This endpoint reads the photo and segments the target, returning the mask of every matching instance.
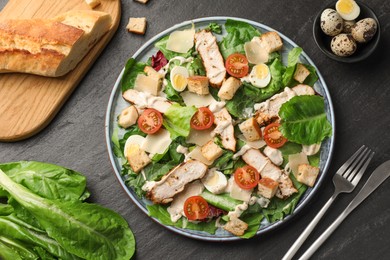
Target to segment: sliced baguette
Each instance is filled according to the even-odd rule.
[[[89,10],[75,10],[60,15],[51,19],[15,19],[5,20],[0,22],[0,73],[15,72],[20,72],[52,77],[57,77],[62,76],[73,70],[76,66],[103,35],[108,31],[111,26],[112,22],[111,16],[107,13]]]

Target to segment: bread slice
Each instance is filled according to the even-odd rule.
[[[20,72],[52,77],[57,77],[62,76],[73,70],[76,66],[96,43],[111,27],[112,21],[110,14],[91,10],[73,10],[65,13],[51,19],[13,19],[5,20],[0,22],[0,73],[15,72]]]

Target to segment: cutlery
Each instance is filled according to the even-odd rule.
[[[339,194],[342,193],[348,193],[352,192],[358,183],[367,167],[374,154],[372,151],[363,145],[341,166],[333,177],[333,181],[335,188],[334,194],[332,196],[326,203],[315,217],[291,247],[282,259],[283,260],[287,260],[291,259],[302,245],[306,239],[314,229],[323,216]]]
[[[347,207],[325,232],[319,237],[301,257],[300,260],[307,259],[311,256],[333,232],[347,216],[377,188],[390,176],[390,160],[385,162],[375,169],[363,187],[360,191]]]

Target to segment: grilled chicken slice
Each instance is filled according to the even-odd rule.
[[[234,152],[236,147],[236,140],[234,134],[234,128],[232,122],[232,118],[226,108],[224,108],[219,111],[215,113],[214,114],[215,119],[214,120],[215,125],[216,123],[216,128],[213,130],[214,134],[219,134],[222,140],[222,143],[223,147]]]
[[[286,198],[290,196],[297,191],[288,175],[285,174],[283,170],[282,170],[271,162],[269,158],[262,154],[259,150],[255,149],[249,149],[241,158],[249,165],[255,168],[260,174],[262,178],[270,178],[279,183],[278,188],[276,195],[280,198]]]
[[[217,43],[216,38],[212,33],[205,30],[195,33],[195,37],[196,49],[200,55],[202,59],[204,66],[206,70],[206,74],[209,79],[210,85],[216,87],[221,87],[222,83],[226,76],[226,71],[224,63],[223,58],[219,50]]]
[[[153,108],[157,110],[162,113],[165,113],[169,108],[172,105],[166,98],[162,97],[154,96],[151,94],[144,92],[138,91],[134,89],[129,89],[123,93],[123,98],[127,101],[135,105],[139,112],[146,108]]]
[[[147,182],[143,188],[147,191],[147,196],[153,203],[158,204],[164,204],[168,203],[172,201],[174,196],[184,190],[185,186],[189,183],[195,180],[199,179],[203,177],[207,171],[207,166],[199,161],[194,160],[190,160],[176,167],[164,176],[160,181],[156,182]]]
[[[264,126],[270,123],[279,119],[278,113],[283,103],[287,102],[289,100],[293,97],[299,95],[314,95],[315,93],[313,88],[307,85],[301,84],[291,88],[286,87],[283,92],[280,93],[273,96],[269,99],[261,103],[255,104],[254,108],[256,111],[256,119],[260,127]]]

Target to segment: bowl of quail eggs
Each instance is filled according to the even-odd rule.
[[[363,60],[372,54],[379,43],[380,35],[380,27],[378,19],[373,10],[366,5],[360,2],[352,0],[340,0],[330,4],[320,12],[315,19],[313,29],[314,38],[317,45],[324,54],[337,61],[349,63],[357,62]]]

